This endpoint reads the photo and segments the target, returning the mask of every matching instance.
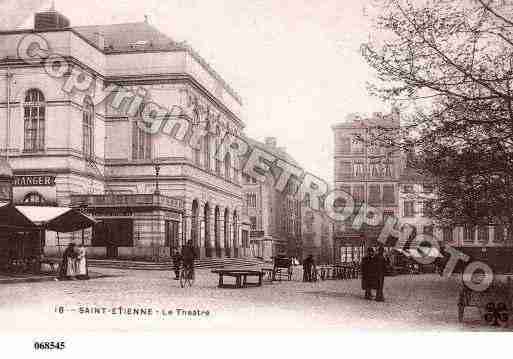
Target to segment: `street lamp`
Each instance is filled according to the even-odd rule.
[[[157,163],[156,162],[154,166],[155,172],[156,178],[155,176],[156,185],[154,193],[156,195],[160,195],[159,185],[159,181],[160,165]]]

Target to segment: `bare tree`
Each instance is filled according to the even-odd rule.
[[[371,92],[385,100],[409,108],[405,119],[402,146],[415,146],[417,154],[416,169],[437,178],[439,200],[435,203],[433,215],[446,222],[459,223],[489,223],[498,221],[512,223],[513,185],[513,110],[512,98],[513,52],[513,2],[506,0],[429,0],[423,1],[385,0],[374,20],[376,31],[368,43],[362,45],[362,55],[377,74],[377,81],[369,87]],[[386,142],[397,141],[381,131],[374,139]]]

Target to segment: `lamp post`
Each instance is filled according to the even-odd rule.
[[[159,185],[159,181],[160,165],[157,163],[154,164],[155,174],[155,179],[156,185],[154,193],[156,195],[160,195]]]

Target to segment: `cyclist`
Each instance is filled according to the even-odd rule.
[[[174,273],[175,273],[175,280],[179,280],[180,268],[180,267],[182,263],[182,257],[181,253],[177,250],[176,251],[175,249],[172,257]]]
[[[191,240],[189,240],[186,245],[182,249],[182,260],[183,268],[185,269],[189,269],[192,276],[194,279],[194,261],[196,258],[196,254]]]

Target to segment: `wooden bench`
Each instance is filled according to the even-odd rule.
[[[243,288],[251,286],[262,286],[263,271],[254,270],[220,269],[218,270],[214,270],[211,272],[219,275],[219,279],[218,288]],[[235,277],[235,284],[228,284],[224,283],[224,276]],[[253,277],[258,277],[258,282],[248,282],[248,277]]]

